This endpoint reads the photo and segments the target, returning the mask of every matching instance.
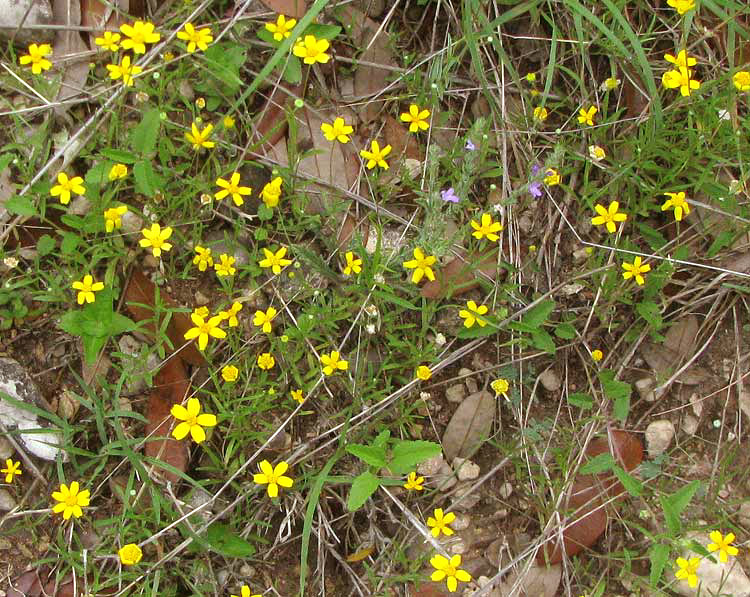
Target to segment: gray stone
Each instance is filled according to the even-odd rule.
[[[134,212],[129,208],[121,218],[122,225],[120,231],[123,235],[140,235],[142,230],[144,227],[144,222],[142,217],[138,214]],[[130,240],[138,240],[138,238],[134,238]]]
[[[747,388],[743,388],[739,395],[738,401],[741,412],[750,420],[750,392]]]
[[[13,39],[17,43],[21,44],[51,42],[54,38],[55,30],[45,27],[54,23],[52,6],[49,0],[7,0],[0,3],[0,38],[8,40]],[[39,26],[33,28],[27,26]]]
[[[682,429],[686,434],[690,435],[694,435],[697,431],[699,423],[698,419],[692,415],[687,414],[683,419],[682,424]]]
[[[0,511],[7,511],[11,510],[17,506],[17,503],[14,497],[4,488],[0,488]]]
[[[675,433],[675,428],[673,423],[667,419],[661,419],[653,422],[649,424],[645,432],[647,451],[650,458],[654,458],[659,455],[665,452],[671,443]]]
[[[458,403],[462,402],[467,395],[467,391],[464,384],[460,383],[451,386],[446,389],[446,399],[450,402],[454,403]]]
[[[468,390],[471,394],[475,393],[479,391],[478,385],[474,375],[473,371],[467,368],[461,368],[458,373],[458,374],[463,380]]]
[[[15,449],[8,439],[0,436],[0,461],[4,461],[9,458],[15,453]]]
[[[713,558],[717,561],[711,561],[711,558],[702,557],[697,573],[700,581],[696,587],[691,588],[686,580],[676,580],[671,589],[686,597],[696,597],[700,595],[730,595],[734,597],[750,597],[750,582],[738,559],[730,557],[728,563],[721,563],[718,557]],[[711,542],[709,535],[698,532],[688,532],[686,538],[689,542],[691,538],[701,545],[706,545]],[[680,557],[688,559],[699,555],[687,549]]]
[[[551,368],[546,370],[540,375],[539,380],[544,389],[549,392],[554,392],[559,390],[561,386],[561,381],[559,377],[555,371]]]
[[[451,507],[451,510],[462,511],[464,512],[473,509],[479,501],[481,496],[476,488],[473,488],[473,484],[469,481],[465,481],[458,484],[454,492],[455,501]]]
[[[503,499],[508,499],[512,494],[513,490],[513,486],[510,482],[506,482],[501,485],[499,492],[499,496]]]
[[[84,216],[90,211],[91,207],[91,203],[86,197],[82,196],[78,196],[71,200],[68,209],[68,213],[72,215],[80,216]]]
[[[657,397],[653,389],[655,386],[655,380],[651,377],[645,377],[636,381],[635,384],[636,389],[640,397],[647,402],[652,402],[656,401]]]
[[[416,472],[420,475],[431,477],[437,474],[444,462],[444,459],[442,453],[438,455],[422,462],[417,467]]]
[[[444,492],[455,486],[458,481],[455,473],[451,466],[447,462],[443,461],[436,475],[431,480],[431,485]]]
[[[750,501],[745,501],[740,507],[738,511],[738,519],[741,525],[750,526]]]
[[[220,255],[226,254],[235,258],[234,267],[246,266],[250,261],[250,253],[242,244],[222,237],[216,238],[217,234],[213,234],[214,240],[210,240],[210,235],[205,246],[211,249],[212,255],[215,263],[220,262]]]
[[[469,459],[465,459],[460,457],[453,458],[452,467],[456,472],[459,481],[465,481],[477,479],[480,473],[480,467]]]

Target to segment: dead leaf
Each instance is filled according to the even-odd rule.
[[[408,132],[408,128],[393,117],[389,115],[385,117],[384,136],[387,144],[391,145],[392,149],[392,156],[401,159],[413,159],[421,162],[423,158],[422,152],[417,144],[415,135]]]
[[[365,48],[358,60],[374,64],[389,66],[396,66],[396,60],[389,48],[390,39],[385,29],[379,31],[379,24],[367,17],[360,11],[349,6],[345,6],[335,14],[354,41],[355,47]],[[393,71],[364,64],[360,64],[355,71],[354,80],[354,95],[358,98],[371,98],[387,87],[387,78]],[[364,123],[368,123],[376,119],[382,108],[384,100],[374,100],[368,99],[359,109],[360,118]]]
[[[174,420],[170,413],[172,405],[182,403],[189,390],[189,381],[181,357],[173,354],[165,363],[155,377],[155,384],[150,395],[148,405],[146,434],[152,436],[145,444],[145,455],[162,461],[183,472],[187,469],[188,455],[187,443],[176,440],[171,437],[171,430]],[[170,471],[161,468],[160,474],[169,481],[176,483],[180,477]]]
[[[448,461],[452,461],[456,457],[469,458],[480,447],[482,442],[489,437],[495,412],[496,402],[494,396],[485,390],[469,395],[459,406],[447,426],[442,439],[443,450]]]
[[[470,291],[479,284],[477,277],[482,273],[495,281],[498,271],[496,250],[482,255],[474,255],[467,257],[460,256],[435,271],[436,280],[427,282],[422,288],[421,295],[426,298],[439,299],[454,297]]]
[[[357,229],[359,229],[359,233],[365,243],[369,234],[369,222],[365,217],[358,222],[354,216],[349,213],[347,213],[339,226],[337,238],[337,245],[339,250],[343,250],[351,241]]]
[[[669,379],[684,362],[695,354],[699,326],[698,319],[693,315],[688,315],[672,325],[665,335],[665,339],[662,345],[649,342],[642,345],[640,350],[643,357],[656,374],[657,379],[662,380]],[[685,385],[698,385],[705,382],[710,376],[710,372],[697,365],[693,364],[674,380]]]
[[[295,97],[300,97],[304,88],[300,85],[291,87],[287,90],[281,85],[277,85],[261,111],[261,115],[252,132],[251,140],[258,142],[263,140],[260,151],[268,152],[286,133],[288,126],[285,108],[291,106]]]
[[[562,570],[559,565],[543,566],[531,564],[528,568],[524,565],[519,563],[518,567],[509,573],[507,577],[490,593],[490,597],[556,597],[562,574]]]
[[[261,0],[268,8],[278,14],[282,14],[288,17],[301,18],[306,14],[307,10],[306,0]]]
[[[121,24],[125,23],[130,8],[129,4],[129,0],[107,0],[106,3],[99,0],[80,0],[81,10],[81,24],[85,27],[90,27],[99,30],[107,29],[112,30],[117,30]],[[93,40],[102,33],[93,31],[89,33],[89,46],[93,49],[97,48]]]
[[[358,562],[363,560],[370,556],[374,551],[374,546],[369,546],[354,553],[347,556],[346,559],[347,562],[352,563]]]
[[[81,597],[86,584],[79,576],[75,583],[72,575],[68,574],[59,580],[47,565],[42,565],[35,569],[29,570],[9,582],[9,586],[6,591],[7,597]],[[115,588],[100,590],[96,595],[112,595],[116,592]]]
[[[63,103],[55,105],[55,113],[59,116],[66,114],[68,107],[64,102],[83,94],[88,74],[90,59],[88,55],[89,48],[77,30],[58,30],[55,35],[53,50],[57,65],[62,67],[64,72],[56,100]],[[69,26],[75,28],[81,25],[81,7],[79,2],[74,0],[53,0],[53,11],[56,24]]]
[[[17,0],[0,2],[0,39],[14,39],[15,43],[21,44],[51,42],[55,31],[44,27],[54,23],[53,12],[49,0]]]
[[[140,269],[133,269],[124,292],[126,308],[136,322],[145,322],[147,331],[153,336],[157,328],[154,321],[155,315],[156,287]],[[184,333],[193,326],[187,314],[183,312],[172,312],[166,332],[169,339],[175,350],[185,345]],[[201,366],[206,363],[204,357],[192,342],[180,350],[180,357],[193,366]],[[177,307],[176,302],[164,291],[160,289],[159,294],[162,303],[165,307],[172,308]]]

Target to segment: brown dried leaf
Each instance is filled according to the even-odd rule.
[[[127,16],[130,7],[129,0],[107,0],[106,3],[99,0],[80,0],[81,12],[81,25],[85,27],[90,27],[98,30],[107,29],[114,30],[118,29],[120,25],[126,22],[124,16]],[[101,34],[93,31],[89,33],[89,46],[93,49],[97,48],[93,40]]]
[[[268,152],[286,134],[288,123],[286,116],[285,107],[291,106],[295,97],[300,97],[303,89],[301,85],[290,87],[287,92],[283,86],[277,84],[261,111],[261,115],[254,127],[251,139],[256,142],[264,140],[259,151]]]
[[[682,364],[686,360],[694,355],[696,348],[699,325],[697,318],[690,314],[676,322],[666,333],[664,342],[661,346],[653,343],[644,343],[640,349],[642,356],[655,372],[658,379],[664,380],[669,378]],[[682,372],[675,381],[688,385],[698,385],[704,382],[710,377],[710,373],[697,365],[691,365],[688,369]]]
[[[162,461],[183,472],[187,469],[188,451],[186,444],[172,438],[170,434],[174,420],[170,413],[172,405],[182,403],[189,390],[189,381],[181,357],[173,354],[165,363],[155,377],[155,384],[149,398],[147,417],[146,435],[151,435],[145,446],[145,455]],[[179,478],[175,473],[165,470],[159,472],[169,481],[176,483]]]
[[[422,154],[416,140],[416,136],[408,132],[408,128],[391,116],[389,115],[385,117],[384,136],[387,144],[392,145],[392,156],[399,159],[414,159],[420,161],[422,160]]]
[[[488,392],[483,390],[469,396],[460,404],[447,426],[442,439],[442,445],[446,458],[450,462],[457,456],[464,458],[469,458],[489,436],[494,418],[496,402],[494,396]]]
[[[426,298],[439,299],[454,297],[470,291],[479,284],[477,277],[482,273],[495,281],[498,272],[497,263],[497,251],[493,250],[483,255],[474,255],[467,257],[458,257],[451,261],[447,265],[435,270],[436,280],[427,282],[422,288],[421,295]]]
[[[369,233],[369,223],[367,219],[363,219],[358,222],[352,214],[346,213],[339,227],[337,238],[337,245],[339,250],[344,249],[351,241],[357,229],[359,229],[359,233],[364,241],[367,240]]]
[[[153,336],[157,328],[154,319],[154,309],[156,297],[156,287],[140,269],[133,269],[124,292],[126,306],[131,315],[136,322],[146,322],[146,328]],[[191,320],[185,312],[172,312],[166,332],[169,339],[176,350],[185,344],[184,333],[193,326]],[[180,356],[191,365],[198,366],[205,364],[204,357],[192,342],[180,350]],[[178,305],[164,290],[159,290],[162,304],[172,308]]]
[[[634,470],[643,461],[643,447],[639,438],[633,434],[625,431],[612,430],[607,437],[599,437],[592,440],[586,450],[587,457],[592,458],[603,453],[611,452],[616,462],[627,472]],[[597,476],[597,485],[602,493],[606,493],[611,497],[624,495],[625,489],[614,474],[602,473]]]
[[[500,584],[491,594],[492,597],[556,597],[562,574],[562,568],[558,565],[547,566],[543,565],[532,565],[528,568],[520,563]]]
[[[77,30],[60,30],[56,32],[53,47],[53,52],[58,64],[64,64],[64,72],[60,88],[57,95],[57,102],[64,102],[79,95],[83,94],[88,74],[90,60],[87,54],[89,48]],[[53,0],[53,13],[57,24],[69,26],[75,28],[81,24],[81,6],[79,0]],[[65,103],[55,105],[55,111],[57,115],[64,115],[69,107]]]
[[[288,17],[301,18],[307,13],[307,5],[305,0],[261,0],[269,9],[279,14],[282,14]]]

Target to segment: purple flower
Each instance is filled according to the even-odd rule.
[[[475,151],[476,149],[475,145],[473,144],[471,140],[467,140],[465,145],[465,149],[469,151]]]
[[[446,202],[458,203],[461,199],[456,195],[453,187],[449,188],[449,189],[441,191],[441,199]]]
[[[535,163],[535,164],[532,165],[531,172],[532,176],[537,176],[539,173],[541,169],[539,165]]]
[[[538,181],[530,182],[528,189],[530,193],[533,197],[538,198],[543,195],[542,187],[542,183]]]

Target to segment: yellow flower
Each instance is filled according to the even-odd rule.
[[[241,206],[244,202],[242,195],[250,195],[252,191],[251,187],[240,186],[240,175],[238,172],[234,172],[231,176],[229,181],[222,178],[217,178],[216,184],[223,189],[215,193],[214,197],[218,200],[220,200],[230,194],[236,206]]]
[[[228,320],[228,327],[237,327],[239,323],[237,316],[238,312],[242,310],[243,306],[240,302],[235,301],[227,311],[221,311],[219,314],[222,320]]]
[[[250,595],[250,590],[248,586],[244,584],[241,588],[241,595],[240,597],[263,597],[260,594]],[[230,597],[237,597],[239,596],[234,595],[230,595]]]
[[[86,274],[82,281],[74,281],[72,284],[72,288],[79,291],[77,295],[77,301],[79,305],[83,304],[84,302],[89,303],[95,303],[95,292],[102,291],[105,285],[101,282],[94,282],[93,276]]]
[[[225,116],[222,122],[225,129],[230,129],[234,128],[235,124],[235,119],[228,115],[226,116]]]
[[[686,12],[695,8],[694,0],[667,0],[667,4],[678,12],[679,15],[684,15]]]
[[[321,354],[320,360],[323,366],[323,372],[327,377],[333,374],[338,370],[348,370],[348,361],[340,359],[340,353],[337,351],[333,351],[329,354]]]
[[[597,145],[591,145],[588,147],[589,155],[593,161],[598,162],[606,158],[606,154],[605,150],[601,147]]]
[[[112,52],[116,52],[119,48],[118,43],[120,41],[121,37],[119,33],[114,33],[109,31],[105,31],[102,36],[94,39],[94,43],[104,49]]]
[[[707,545],[708,552],[719,551],[719,558],[720,562],[725,563],[728,561],[728,556],[736,556],[738,553],[738,549],[730,544],[735,540],[735,536],[733,533],[729,533],[724,537],[720,531],[712,531],[709,536],[712,542]]]
[[[410,269],[414,269],[411,280],[414,284],[418,284],[425,275],[429,281],[435,281],[435,276],[431,266],[435,264],[436,260],[436,256],[425,256],[421,248],[417,247],[413,251],[414,259],[402,263],[403,267]]]
[[[12,459],[6,459],[6,465],[4,469],[0,469],[0,473],[5,475],[5,483],[8,484],[12,483],[16,475],[21,475],[22,473],[20,466],[20,460],[14,463]]]
[[[624,213],[619,213],[619,202],[613,200],[606,209],[601,204],[597,204],[593,207],[598,215],[591,219],[591,223],[596,226],[605,225],[608,232],[613,234],[616,230],[616,222],[623,222],[627,220],[627,215]]]
[[[340,143],[347,144],[350,140],[349,134],[353,133],[353,127],[345,123],[343,118],[337,117],[332,124],[324,123],[321,124],[321,129],[325,138],[329,141],[334,141],[338,140]]]
[[[122,217],[128,210],[127,206],[122,205],[105,210],[103,213],[105,220],[105,229],[107,233],[110,233],[117,229],[120,229],[122,224]]]
[[[615,77],[609,77],[604,81],[603,86],[604,90],[612,91],[616,89],[620,84],[620,80]]]
[[[75,481],[71,483],[69,489],[64,483],[60,485],[59,491],[53,492],[50,496],[58,502],[53,508],[54,514],[63,513],[63,520],[68,520],[72,516],[79,519],[83,514],[82,507],[87,507],[90,502],[90,490],[79,491],[80,487],[78,482]]]
[[[352,251],[345,253],[346,263],[342,270],[344,275],[349,276],[353,274],[351,273],[359,274],[361,271],[362,260],[355,257]]]
[[[201,109],[205,108],[206,103],[205,98],[201,97],[199,97],[195,100],[195,104],[197,108]]]
[[[153,223],[150,229],[144,228],[142,232],[144,238],[139,241],[140,246],[144,248],[151,247],[152,251],[154,257],[160,257],[162,251],[169,251],[172,247],[171,243],[166,242],[171,235],[173,231],[171,227],[166,227],[162,229],[158,223]]]
[[[432,375],[432,371],[428,366],[424,365],[419,365],[416,370],[416,374],[417,378],[423,381],[426,381],[430,379]]]
[[[680,50],[676,57],[668,53],[664,55],[664,59],[668,62],[678,67],[691,67],[697,65],[697,60],[693,57],[688,56],[685,50]]]
[[[368,160],[366,167],[369,169],[373,169],[376,165],[381,167],[386,170],[390,167],[384,158],[390,153],[392,149],[391,145],[387,145],[381,149],[378,142],[373,140],[371,143],[371,151],[363,150],[360,151],[360,155],[364,158]]]
[[[281,272],[281,268],[286,266],[292,263],[292,261],[284,258],[287,252],[287,247],[282,247],[275,253],[266,248],[263,248],[265,258],[258,263],[261,268],[271,268],[273,273],[277,275]]]
[[[644,276],[642,274],[649,272],[652,267],[648,264],[643,264],[641,256],[636,256],[632,264],[625,262],[622,265],[623,271],[623,278],[626,280],[634,278],[637,284],[642,286],[645,282]]]
[[[215,264],[214,267],[218,277],[233,276],[236,272],[236,268],[233,266],[236,260],[235,257],[224,254],[219,255],[220,262]]]
[[[602,361],[603,357],[603,353],[600,349],[596,349],[591,352],[592,361],[593,360],[596,362]]]
[[[700,88],[700,81],[691,78],[693,72],[686,67],[679,66],[678,69],[665,72],[662,77],[662,83],[664,87],[670,89],[679,88],[682,96],[685,97],[689,96],[692,90],[696,90]]]
[[[466,305],[467,308],[459,311],[459,316],[464,319],[464,327],[471,328],[476,323],[481,327],[487,326],[487,322],[480,316],[485,315],[488,311],[487,306],[483,305],[478,306],[473,300],[469,300]]]
[[[661,211],[665,211],[671,208],[674,208],[674,216],[676,221],[681,221],[684,215],[689,215],[690,211],[690,207],[685,197],[685,192],[671,193],[667,192],[663,194],[670,198],[661,206]]]
[[[209,267],[213,267],[213,260],[212,253],[210,248],[205,248],[201,246],[197,245],[194,250],[195,250],[196,254],[193,260],[193,264],[198,266],[199,271],[204,272]]]
[[[45,58],[46,56],[52,53],[52,47],[48,44],[42,44],[38,45],[33,43],[28,46],[28,54],[20,56],[19,60],[21,65],[31,64],[31,69],[33,74],[40,74],[43,70],[47,70],[51,68],[51,62]]]
[[[237,367],[233,365],[228,365],[223,367],[221,373],[222,377],[225,382],[231,383],[237,380],[239,373],[239,371]]]
[[[735,87],[738,91],[745,92],[750,91],[750,72],[746,71],[739,71],[733,75],[733,82]]]
[[[134,54],[143,54],[146,52],[145,43],[153,44],[160,40],[160,34],[154,31],[154,25],[149,22],[145,22],[138,20],[133,25],[125,24],[120,26],[121,33],[126,37],[122,42],[122,48],[126,50],[131,49]]]
[[[531,73],[527,73],[525,76],[525,80],[530,83],[532,83],[536,82],[537,78],[536,74],[532,72]]]
[[[292,398],[296,401],[301,404],[304,403],[305,399],[303,393],[304,392],[300,389],[296,390],[292,390],[291,393]]]
[[[214,427],[217,423],[217,419],[215,415],[208,413],[199,414],[201,409],[201,404],[197,398],[190,398],[187,402],[187,407],[184,407],[180,404],[174,404],[170,411],[173,417],[181,422],[172,430],[172,436],[179,441],[186,437],[189,433],[194,441],[200,444],[207,438],[203,427]]]
[[[424,477],[417,477],[417,473],[413,471],[408,474],[406,483],[402,486],[408,490],[421,491],[425,490],[424,489],[423,485],[424,481]]]
[[[67,205],[69,203],[72,192],[78,195],[82,195],[87,191],[83,185],[83,177],[75,176],[69,179],[67,175],[63,172],[57,174],[57,180],[58,184],[54,186],[50,189],[50,194],[54,197],[59,195],[60,201],[63,205]]]
[[[253,481],[257,484],[268,484],[267,491],[269,497],[274,498],[278,496],[279,486],[286,488],[292,487],[293,483],[293,479],[284,475],[290,465],[285,461],[281,461],[274,468],[268,460],[263,460],[259,465],[261,472],[254,474]]]
[[[272,320],[277,316],[277,311],[274,307],[270,306],[267,311],[257,310],[254,315],[253,324],[256,326],[261,327],[264,333],[270,333],[272,329]]]
[[[184,30],[177,33],[177,37],[182,40],[188,41],[187,49],[188,53],[193,53],[197,48],[203,51],[207,49],[209,43],[213,42],[213,37],[210,28],[204,28],[197,31],[191,23],[185,23]]]
[[[578,120],[579,124],[585,124],[589,126],[594,126],[593,116],[598,112],[598,110],[595,105],[588,108],[588,110],[582,107],[579,111]]]
[[[409,131],[413,133],[419,132],[421,130],[426,130],[430,127],[426,119],[430,116],[430,111],[426,109],[420,110],[416,104],[411,104],[409,108],[409,112],[402,113],[400,116],[401,121],[409,123]]]
[[[493,242],[496,242],[500,239],[497,233],[503,230],[503,226],[498,222],[493,222],[491,214],[486,213],[481,216],[481,224],[473,220],[470,222],[471,226],[474,230],[472,234],[476,239],[480,240],[484,237]]]
[[[207,320],[196,313],[191,313],[191,320],[195,327],[191,328],[185,332],[184,337],[187,340],[198,338],[198,345],[200,350],[203,351],[207,345],[209,337],[220,338],[226,338],[226,332],[218,327],[223,319],[220,315],[212,317]]]
[[[326,63],[329,61],[330,57],[326,52],[330,45],[328,40],[322,39],[318,40],[314,35],[306,35],[303,39],[298,39],[293,48],[293,54],[298,57],[303,59],[304,63],[310,65],[317,63],[315,62]]]
[[[430,563],[435,569],[430,578],[432,581],[439,582],[445,579],[449,591],[456,591],[459,582],[469,582],[473,579],[468,572],[459,568],[461,561],[461,557],[459,554],[453,555],[450,559],[438,554],[430,559]]]
[[[533,111],[533,117],[535,121],[544,122],[548,117],[548,111],[545,107],[541,106],[536,106]]]
[[[561,178],[558,172],[554,168],[550,168],[545,171],[544,179],[544,183],[549,186],[554,186],[560,183]]]
[[[682,580],[686,580],[691,588],[695,588],[698,583],[697,571],[700,565],[701,559],[698,557],[691,558],[688,560],[679,556],[676,561],[679,568],[675,574],[676,578]]]
[[[129,87],[133,86],[134,80],[133,76],[142,72],[142,67],[134,64],[131,65],[131,60],[130,56],[126,55],[122,57],[119,65],[113,64],[106,65],[109,75],[112,80],[122,79],[125,86]]]
[[[434,509],[433,516],[427,518],[427,526],[431,528],[431,533],[433,537],[437,538],[440,536],[441,532],[447,536],[454,534],[454,532],[448,525],[452,523],[456,518],[455,514],[451,512],[444,514],[442,509],[438,508],[439,509]]]
[[[109,171],[108,178],[111,182],[112,181],[126,177],[128,173],[128,169],[126,165],[119,163],[115,163]]]
[[[281,14],[280,13],[275,24],[271,22],[265,24],[265,29],[273,34],[274,41],[280,41],[289,37],[292,30],[297,23],[296,19],[286,19],[285,15]]]
[[[213,129],[213,125],[209,124],[200,132],[195,122],[191,123],[191,133],[185,133],[186,140],[193,144],[193,149],[198,150],[202,148],[206,148],[209,149],[215,147],[215,142],[208,140]]]
[[[138,545],[132,543],[125,545],[118,551],[118,555],[122,564],[128,566],[137,564],[142,558],[142,551]]]
[[[210,314],[209,308],[205,306],[201,306],[194,309],[194,313],[204,319],[206,319]]]
[[[490,386],[494,392],[495,390],[496,397],[503,396],[507,401],[508,399],[507,393],[509,389],[509,381],[503,378],[499,378],[492,381]]]
[[[279,175],[265,185],[261,193],[261,197],[266,207],[273,208],[277,206],[279,202],[281,193],[282,179]]]
[[[272,369],[275,365],[275,360],[273,356],[269,353],[263,353],[258,356],[257,361],[258,366],[263,370],[268,370]]]

